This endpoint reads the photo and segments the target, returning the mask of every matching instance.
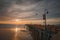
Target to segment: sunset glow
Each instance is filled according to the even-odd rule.
[[[12,21],[0,21],[0,24],[43,24],[43,20],[19,20],[19,19],[17,19]],[[56,19],[47,19],[47,22],[48,24],[55,24],[55,23],[59,23],[60,22],[60,19],[57,18],[57,20]],[[58,20],[58,21],[57,21]]]

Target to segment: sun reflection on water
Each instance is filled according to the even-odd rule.
[[[17,27],[16,29],[16,33],[18,31]]]
[[[18,40],[18,32],[20,29],[16,27],[16,28],[11,29],[13,32],[14,30],[15,35],[14,33],[14,37],[13,40]]]
[[[19,28],[15,27],[17,28],[12,28],[11,31],[13,31],[15,33],[14,36],[13,40],[20,40],[18,38],[19,34],[21,31],[22,30],[27,30],[24,28]]]

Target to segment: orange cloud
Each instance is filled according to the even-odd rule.
[[[23,19],[25,20],[20,20],[16,22],[15,20],[4,21],[0,21],[0,24],[44,24],[44,21],[42,20],[27,20]],[[55,18],[57,19],[47,19],[47,24],[55,24],[60,23],[60,18]]]

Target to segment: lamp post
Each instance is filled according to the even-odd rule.
[[[45,23],[45,28],[46,30],[47,18],[48,11],[44,10],[46,11],[43,15],[44,25]]]
[[[48,40],[46,36],[47,35],[46,31],[47,33],[47,17],[48,11],[44,10],[46,11],[43,15],[44,24],[45,30],[44,34],[45,36],[45,40]]]

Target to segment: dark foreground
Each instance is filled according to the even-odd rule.
[[[32,40],[32,38],[28,30],[17,30],[16,32],[16,29],[13,30],[9,28],[0,28],[0,40]]]
[[[42,29],[44,29],[43,26],[39,25],[0,25],[0,40],[60,40],[60,26],[57,31],[55,28],[48,30],[50,29],[44,30]],[[52,27],[53,27],[53,26],[52,25]],[[59,31],[58,32],[58,30],[59,30]]]

